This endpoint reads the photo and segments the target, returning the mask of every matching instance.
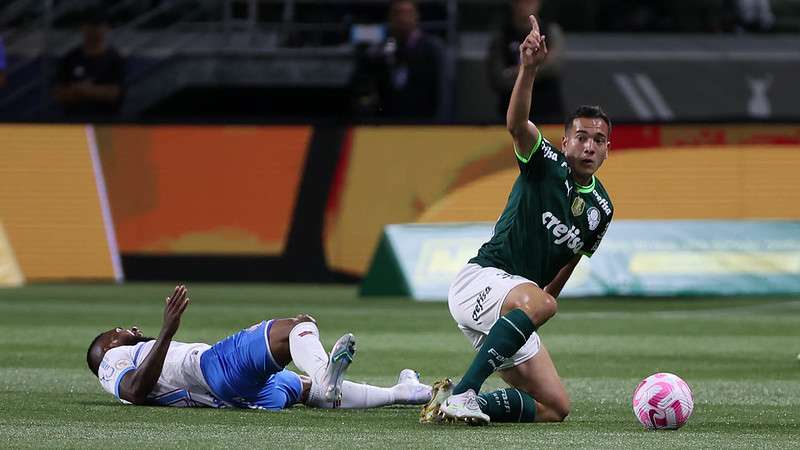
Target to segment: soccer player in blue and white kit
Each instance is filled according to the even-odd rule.
[[[355,337],[348,333],[337,340],[329,357],[322,346],[315,320],[305,314],[294,318],[263,321],[220,341],[212,346],[202,343],[183,343],[172,340],[179,326],[181,316],[189,304],[188,290],[180,284],[166,300],[162,329],[157,339],[144,337],[138,328],[116,328],[100,334],[91,343],[87,353],[87,362],[91,371],[97,376],[103,388],[124,403],[142,405],[231,407],[272,410],[280,410],[299,403],[322,408],[368,408],[396,404],[423,404],[430,399],[431,388],[421,383],[415,371],[408,369],[402,370],[397,384],[389,389],[344,381],[344,375],[355,354]],[[300,375],[284,368],[291,361],[307,375]]]

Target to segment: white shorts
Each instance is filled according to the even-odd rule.
[[[480,348],[493,325],[499,319],[503,303],[508,293],[517,286],[524,283],[534,283],[526,278],[510,274],[497,268],[485,268],[473,263],[469,263],[459,272],[450,287],[448,295],[448,304],[451,315],[458,324],[459,328],[476,349]],[[540,338],[535,331],[520,350],[497,369],[504,369],[516,366],[530,359],[538,353],[540,346]]]

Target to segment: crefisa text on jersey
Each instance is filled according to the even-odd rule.
[[[553,242],[558,245],[562,245],[566,242],[569,249],[573,250],[573,253],[578,253],[584,244],[579,235],[581,231],[574,226],[568,227],[552,213],[548,211],[542,214],[542,223],[557,239]]]

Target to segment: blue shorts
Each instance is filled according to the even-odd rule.
[[[299,402],[302,391],[302,382],[297,374],[283,368],[276,363],[270,351],[268,337],[272,322],[262,322],[217,342],[201,356],[200,364],[203,375],[212,392],[218,399],[231,406],[257,409],[280,410]]]

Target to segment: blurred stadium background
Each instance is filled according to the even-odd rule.
[[[291,439],[281,446],[425,447],[526,446],[534,441],[555,447],[800,447],[800,354],[800,184],[796,171],[800,164],[800,0],[576,1],[419,0],[415,5],[428,53],[402,53],[389,0],[3,0],[0,7],[0,287],[0,404],[0,432],[13,446],[98,447],[110,436],[122,446],[248,445],[268,439]],[[303,409],[265,418],[244,412],[123,411],[104,395],[83,364],[86,345],[100,330],[134,321],[156,331],[160,317],[160,298],[176,280],[197,287],[179,339],[212,341],[264,317],[308,312],[319,317],[327,343],[349,329],[361,338],[361,358],[352,370],[357,378],[386,385],[403,366],[417,367],[426,379],[458,375],[472,355],[441,302],[418,303],[411,300],[443,300],[449,280],[490,233],[517,172],[503,117],[503,55],[513,38],[513,10],[521,4],[536,8],[559,48],[534,107],[545,136],[556,143],[564,132],[559,117],[579,104],[601,104],[614,122],[611,157],[599,174],[615,202],[614,222],[596,257],[582,263],[566,290],[559,315],[542,334],[576,403],[568,423],[556,426],[497,427],[479,432],[437,431],[418,426],[413,408],[392,408],[376,412],[316,412]],[[696,415],[681,434],[643,434],[629,410],[630,395],[638,379],[657,371],[676,371],[696,390]],[[106,84],[116,90],[105,104],[80,110],[59,94],[93,70],[68,59],[89,27],[120,55]],[[296,436],[294,413],[306,431],[307,441]]]

